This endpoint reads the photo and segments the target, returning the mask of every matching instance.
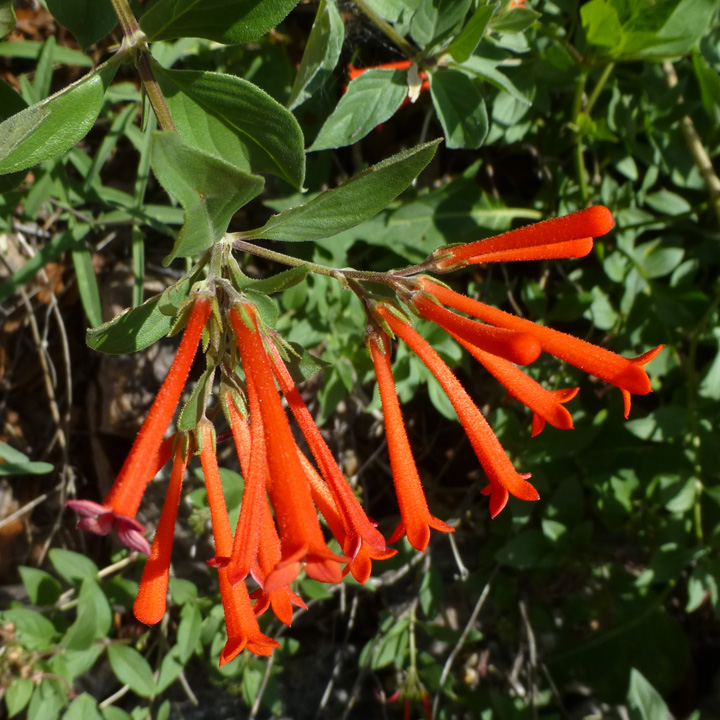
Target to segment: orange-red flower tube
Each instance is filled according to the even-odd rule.
[[[520,499],[532,501],[540,498],[536,490],[527,480],[531,475],[518,473],[514,468],[503,448],[485,419],[452,372],[427,342],[404,320],[399,317],[387,305],[379,304],[375,306],[376,313],[384,320],[392,331],[405,342],[420,358],[440,383],[452,404],[490,483],[490,516],[495,517],[503,508],[507,502],[509,493]]]

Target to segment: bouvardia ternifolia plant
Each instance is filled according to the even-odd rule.
[[[210,509],[216,555],[206,561],[217,570],[228,638],[219,663],[227,663],[244,649],[267,656],[280,644],[260,631],[257,617],[268,609],[289,626],[294,606],[306,607],[291,585],[302,569],[314,580],[338,584],[348,572],[362,584],[370,577],[372,563],[395,555],[391,545],[405,536],[416,550],[426,550],[431,529],[446,533],[454,530],[428,508],[403,421],[392,369],[393,346],[400,341],[419,357],[447,394],[486,476],[491,517],[498,516],[511,496],[529,502],[540,498],[527,473],[518,472],[477,406],[445,362],[412,325],[420,317],[440,326],[531,412],[533,436],[547,424],[566,431],[573,428],[567,407],[579,388],[546,389],[518,366],[531,365],[544,351],[620,389],[627,418],[632,396],[652,390],[644,366],[659,353],[661,346],[632,359],[490,306],[452,289],[437,277],[470,265],[585,257],[614,224],[610,210],[599,205],[471,243],[440,247],[417,265],[382,272],[329,267],[278,252],[271,241],[306,242],[332,237],[376,215],[408,188],[433,158],[439,140],[403,151],[303,203],[273,216],[260,228],[227,233],[232,215],[263,192],[265,174],[275,175],[302,191],[305,174],[304,136],[292,113],[248,81],[227,74],[169,69],[151,57],[148,43],[183,37],[200,37],[221,43],[241,43],[256,39],[276,25],[296,3],[291,0],[247,4],[228,0],[215,20],[208,1],[166,0],[131,7],[123,0],[100,4],[84,23],[57,0],[47,6],[88,46],[108,33],[119,19],[123,41],[111,58],[69,87],[27,108],[18,97],[12,114],[0,126],[0,170],[9,186],[19,183],[28,168],[68,152],[92,128],[119,65],[133,62],[160,130],[152,134],[148,160],[160,184],[183,207],[184,223],[166,260],[190,259],[187,273],[165,292],[87,333],[91,348],[118,354],[144,348],[167,334],[183,333],[177,354],[120,473],[102,503],[79,499],[66,503],[81,516],[78,527],[103,536],[114,530],[124,545],[148,556],[134,608],[137,619],[151,625],[164,617],[174,530],[186,468],[199,455]],[[387,540],[365,513],[299,393],[290,369],[307,360],[274,329],[276,314],[270,295],[302,282],[310,272],[327,276],[355,295],[366,313],[366,344],[377,378],[400,521]],[[469,78],[474,50],[491,22],[530,24],[536,16],[531,10],[494,3],[482,7],[464,24],[465,13],[410,23],[414,47],[390,25],[381,26],[410,59],[364,72],[352,69],[349,88],[309,150],[349,145],[389,118],[403,103],[428,89],[449,147],[479,147],[487,131],[487,114],[476,86]],[[337,8],[322,2],[308,47],[324,32],[325,51],[304,57],[289,106],[300,104],[337,63]],[[231,528],[217,464],[216,444],[223,439],[234,442],[245,483],[237,527]],[[136,516],[148,484],[169,462],[173,462],[163,509],[151,544]],[[246,275],[236,254],[259,256],[289,266],[287,270],[259,281]],[[166,438],[197,355],[202,354],[205,368],[178,417],[175,432]],[[382,111],[348,117],[346,108],[386,91]],[[507,89],[514,86],[490,66],[475,69]],[[291,419],[300,430],[313,457],[306,456],[296,444]],[[339,547],[330,549],[320,517]],[[358,3],[380,25],[372,9]]]

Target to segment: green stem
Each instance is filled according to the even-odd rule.
[[[610,62],[606,65],[591,94],[585,106],[584,111],[587,115],[590,115],[595,104],[606,83],[615,67],[615,63]]]
[[[161,130],[177,132],[173,120],[162,92],[154,76],[150,60],[146,37],[139,25],[129,5],[127,0],[111,0],[124,34],[124,51],[133,55],[136,67],[144,90],[156,116]]]
[[[411,61],[417,55],[419,51],[403,37],[387,22],[382,18],[369,6],[362,0],[353,0],[354,3],[378,29],[380,29]]]
[[[431,267],[433,263],[429,260],[419,264],[396,270],[392,270],[385,272],[355,270],[351,268],[338,269],[301,259],[256,245],[245,240],[243,233],[226,234],[226,239],[232,243],[233,249],[244,252],[292,267],[305,266],[311,272],[335,278],[344,284],[349,280],[372,282],[377,282],[388,285],[393,285],[395,278],[413,275]]]
[[[577,177],[583,203],[587,203],[589,198],[589,193],[583,154],[584,147],[583,146],[582,135],[580,131],[579,120],[581,112],[582,100],[587,76],[584,70],[575,80],[575,89],[573,101],[572,116],[572,121],[576,128],[574,154]]]
[[[125,37],[128,39],[140,36],[144,38],[144,34],[140,28],[127,0],[110,0],[117,16]]]

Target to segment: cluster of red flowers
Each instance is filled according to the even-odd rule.
[[[191,298],[187,324],[173,365],[113,486],[102,504],[77,499],[67,503],[82,516],[78,527],[105,536],[115,526],[122,543],[148,555],[133,612],[144,624],[158,623],[164,615],[173,537],[184,474],[191,454],[200,454],[211,517],[216,554],[207,564],[217,569],[228,638],[219,663],[225,664],[245,648],[258,655],[269,655],[278,643],[261,632],[256,617],[269,608],[284,623],[290,625],[294,606],[306,607],[290,586],[303,566],[309,578],[337,584],[348,571],[361,583],[370,576],[372,560],[386,559],[395,553],[363,510],[306,407],[285,364],[283,345],[249,301],[198,293]],[[560,429],[572,428],[572,418],[563,405],[575,396],[577,388],[548,391],[516,366],[534,362],[543,350],[620,388],[629,414],[631,394],[650,393],[650,381],[643,367],[661,350],[661,346],[635,359],[625,358],[576,338],[507,313],[453,291],[431,277],[388,274],[387,281],[410,311],[441,326],[533,413],[533,434],[539,433],[547,422]],[[496,517],[512,495],[526,501],[540,498],[526,475],[517,472],[480,411],[447,365],[415,330],[400,306],[385,299],[363,298],[369,314],[366,341],[376,372],[384,414],[389,453],[401,520],[388,542],[393,543],[405,535],[414,549],[426,549],[431,528],[448,533],[453,529],[430,513],[406,433],[391,370],[391,337],[399,338],[411,348],[435,376],[450,399],[489,481],[490,514]],[[245,482],[243,500],[234,536],[230,525],[215,452],[215,429],[205,416],[193,433],[179,433],[163,441],[182,393],[202,335],[214,322],[233,335],[220,393],[220,405],[230,427]],[[423,266],[439,274],[470,264],[584,256],[591,250],[594,239],[612,228],[612,216],[604,207],[597,207],[465,245],[438,249]],[[151,548],[145,537],[143,527],[135,518],[147,484],[172,456],[173,462],[166,498]],[[298,448],[280,392],[304,437],[315,464]],[[321,513],[342,554],[329,549],[317,513]],[[239,356],[245,381],[240,383],[233,361]],[[250,594],[245,583],[250,574],[259,587]],[[225,301],[225,314],[212,311]]]

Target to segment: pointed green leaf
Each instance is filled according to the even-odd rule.
[[[309,273],[309,269],[305,266],[301,266],[289,269],[260,280],[251,280],[243,284],[242,289],[251,289],[258,293],[271,294],[279,292],[294,286],[302,282]]]
[[[188,297],[191,285],[191,278],[185,278],[176,285],[139,306],[125,311],[107,323],[87,331],[86,342],[90,348],[109,354],[125,354],[144,349],[169,333],[172,327],[177,311],[171,314],[169,308],[177,305]]]
[[[5,701],[9,718],[12,718],[21,712],[29,702],[35,686],[33,681],[29,678],[17,678],[11,682],[6,691],[5,697]]]
[[[0,79],[0,122],[26,108],[27,104],[20,94],[16,92],[4,81]],[[0,193],[8,192],[13,189],[23,180],[26,175],[26,171],[21,170],[0,177]],[[5,290],[10,281],[1,287]],[[8,295],[0,300],[2,302],[7,299]],[[12,289],[10,293],[15,292]]]
[[[378,213],[408,187],[434,156],[439,141],[433,141],[395,155],[365,170],[338,187],[320,194],[308,203],[274,215],[262,228],[249,232],[246,237],[293,241],[308,241],[332,236],[357,225]]]
[[[54,548],[49,551],[48,555],[51,562],[57,573],[65,579],[69,584],[78,584],[84,579],[88,577],[95,579],[97,577],[99,570],[97,566],[93,561],[81,554],[72,551],[59,548]]]
[[[485,103],[476,85],[463,73],[456,70],[450,69],[431,73],[431,97],[446,138],[446,143],[449,148],[459,148],[476,149],[482,146],[488,131],[488,119]]]
[[[302,188],[305,170],[304,138],[296,119],[288,110],[255,85],[238,77],[218,73],[168,70],[155,65],[156,75],[180,134],[187,143],[232,164],[245,171],[270,173],[285,179],[298,189]]]
[[[103,38],[111,32],[117,23],[117,17],[110,0],[46,0],[48,9],[59,23],[69,29],[82,47],[86,48]]]
[[[662,697],[658,692],[638,670],[633,668],[630,675],[630,684],[628,692],[628,704],[631,709],[637,713],[636,717],[646,720],[657,720],[670,717],[669,710]]]
[[[0,124],[0,175],[30,167],[44,160],[59,157],[81,140],[93,126],[101,108],[104,94],[118,67],[117,62],[109,62],[48,98],[10,117]]]
[[[490,22],[500,5],[500,1],[486,5],[482,5],[478,8],[460,33],[451,43],[446,50],[457,62],[462,63],[466,61],[474,52],[483,36]]]
[[[97,701],[86,692],[74,698],[67,710],[62,717],[62,720],[102,720],[102,716],[98,708]]]
[[[501,33],[518,33],[522,32],[531,26],[540,15],[540,13],[530,8],[524,7],[516,7],[494,18],[492,24],[492,30]]]
[[[14,8],[15,0],[0,0],[0,38],[6,37],[14,28],[16,24],[16,17]]]
[[[23,453],[0,441],[0,469],[0,477],[10,475],[33,474],[44,474],[53,471],[53,465],[43,462],[33,462]]]
[[[235,44],[246,43],[262,36],[284,19],[299,0],[159,0],[141,18],[140,25],[151,41],[170,39],[181,37],[199,37],[227,44]]]
[[[466,15],[472,4],[472,0],[421,0],[410,24],[410,33],[419,46],[424,49],[440,41],[460,28]]]
[[[115,675],[121,683],[129,685],[133,692],[142,697],[150,697],[154,695],[156,690],[152,669],[145,658],[136,649],[123,645],[108,645],[108,659]]]
[[[224,161],[185,144],[177,133],[167,132],[156,132],[154,138],[151,163],[153,170],[161,184],[170,195],[178,200],[185,210],[185,221],[172,250],[163,262],[167,266],[174,258],[199,254],[210,247],[223,236],[234,213],[262,191],[264,180],[260,177],[251,175]]]
[[[720,74],[710,66],[700,53],[696,52],[693,55],[693,65],[698,83],[700,88],[703,107],[708,116],[717,123],[720,123]]]
[[[345,146],[357,142],[378,125],[389,119],[401,106],[407,95],[407,72],[399,70],[372,69],[367,71],[351,81],[346,92],[329,118],[325,121],[309,151],[314,151]]]
[[[313,26],[309,35],[287,106],[291,110],[300,105],[311,96],[312,92],[321,86],[334,69],[339,58],[344,38],[344,24],[334,0],[321,0]]]
[[[21,566],[18,569],[22,580],[29,598],[32,604],[40,606],[47,605],[51,605],[56,602],[62,592],[62,588],[58,580],[48,573],[42,570],[36,568]]]

